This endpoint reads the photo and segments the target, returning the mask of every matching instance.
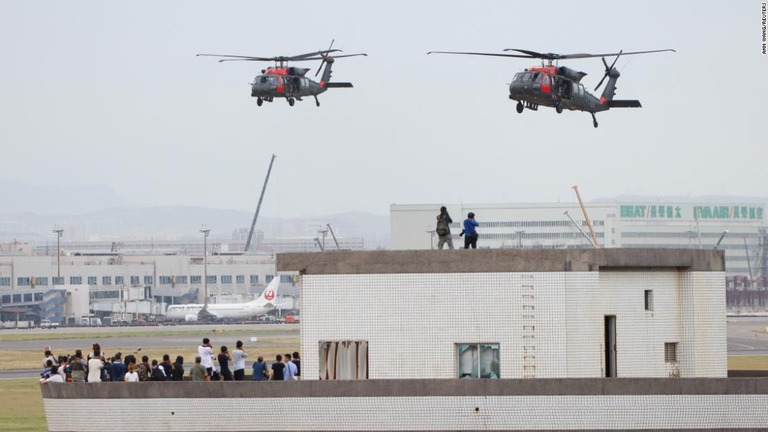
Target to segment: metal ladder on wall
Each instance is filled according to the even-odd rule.
[[[522,337],[523,371],[522,378],[536,378],[536,342],[535,337],[536,317],[535,290],[533,282],[533,275],[529,274],[522,275],[521,288],[522,302],[521,300],[522,312],[521,318],[522,324]]]

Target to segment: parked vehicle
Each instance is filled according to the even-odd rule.
[[[41,320],[40,327],[43,329],[57,329],[60,325],[59,323],[54,321],[48,320]]]

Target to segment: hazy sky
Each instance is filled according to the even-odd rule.
[[[186,205],[253,210],[272,152],[278,154],[262,215],[287,217],[358,210],[387,215],[390,203],[455,203],[575,201],[571,185],[578,184],[586,200],[628,193],[651,195],[767,195],[766,115],[768,56],[761,54],[761,1],[536,2],[532,1],[286,1],[0,1],[0,139],[2,146],[0,180],[56,188],[96,185],[109,188],[133,206]],[[522,59],[426,55],[431,49],[500,52],[506,47],[563,53],[674,48],[678,52],[620,58],[617,99],[641,99],[643,109],[617,109],[598,114],[599,128],[594,130],[589,114],[544,108],[517,114],[506,87],[514,73],[537,63]],[[370,56],[337,60],[333,79],[354,82],[355,89],[333,89],[320,96],[321,108],[310,98],[291,107],[282,99],[258,108],[247,83],[268,63],[217,63],[215,59],[194,57],[201,52],[264,56],[291,55],[326,48],[332,39],[347,53],[366,52]],[[591,91],[604,73],[599,58],[563,63],[590,74],[582,81]],[[24,210],[3,201],[3,212]]]

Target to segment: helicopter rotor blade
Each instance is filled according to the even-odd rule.
[[[527,54],[531,57],[535,58],[539,58],[547,60],[579,59],[585,58],[608,57],[620,55],[627,55],[644,54],[662,52],[670,51],[671,52],[677,52],[673,49],[667,49],[631,52],[625,52],[621,51],[618,53],[594,54],[584,53],[560,54],[554,53],[538,53],[533,51],[518,49],[514,49],[508,48],[503,51],[515,51]]]
[[[489,56],[500,57],[523,58],[535,58],[535,57],[528,55],[502,54],[504,53],[492,53],[470,52],[465,52],[443,51],[431,51],[426,54],[453,54],[468,55]]]
[[[251,61],[272,61],[276,58],[258,57],[249,56],[231,55],[207,54],[196,54],[196,56],[200,56],[219,57],[230,59],[248,60]]]
[[[355,54],[348,54],[333,56],[334,59],[349,57],[360,56],[367,56],[367,54],[365,53],[357,53]]]

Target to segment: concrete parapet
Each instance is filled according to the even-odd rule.
[[[336,251],[320,253],[286,253],[277,255],[277,271],[295,271],[309,275],[332,274],[440,273],[503,272],[547,272],[592,271],[615,269],[654,269],[672,268],[689,271],[725,271],[724,251],[720,250],[684,249],[661,249],[611,248],[605,249],[489,249],[465,250],[381,251]]]

